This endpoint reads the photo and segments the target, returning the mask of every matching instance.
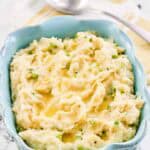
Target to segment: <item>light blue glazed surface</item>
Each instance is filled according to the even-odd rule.
[[[47,21],[42,24],[36,26],[24,28],[10,34],[8,36],[5,42],[4,46],[1,50],[0,55],[0,102],[3,107],[4,113],[3,115],[8,131],[14,138],[18,144],[21,150],[28,150],[30,149],[21,139],[16,132],[13,114],[11,108],[11,98],[9,72],[9,65],[13,55],[21,48],[26,47],[31,42],[35,39],[39,39],[42,37],[50,37],[54,36],[62,38],[69,37],[73,37],[76,32],[89,30],[91,31],[95,31],[102,36],[106,38],[111,37],[121,46],[126,49],[126,53],[128,56],[133,66],[134,73],[135,79],[135,89],[136,93],[142,97],[145,101],[145,105],[143,109],[138,130],[136,136],[131,140],[127,142],[110,144],[103,149],[108,150],[130,150],[135,149],[136,145],[140,142],[144,135],[146,130],[146,120],[148,119],[149,111],[149,98],[145,81],[143,70],[140,64],[136,58],[134,52],[134,48],[131,42],[125,33],[119,30],[119,28],[113,23],[109,21],[105,20],[78,20],[73,17],[69,16],[64,16],[60,17],[55,17]]]

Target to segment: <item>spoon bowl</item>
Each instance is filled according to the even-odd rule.
[[[57,10],[61,12],[73,15],[78,14],[79,14],[84,10],[85,10],[88,3],[88,0],[46,0],[48,4],[49,4]]]

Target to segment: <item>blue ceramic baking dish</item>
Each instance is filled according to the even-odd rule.
[[[10,88],[9,69],[9,65],[13,56],[20,48],[24,48],[31,42],[35,39],[39,39],[42,37],[51,37],[53,36],[62,38],[74,36],[75,33],[81,31],[95,31],[102,36],[106,38],[112,37],[119,45],[126,49],[126,53],[128,56],[133,67],[135,80],[135,93],[143,98],[145,102],[145,105],[142,112],[138,129],[135,137],[127,142],[110,144],[103,148],[106,150],[131,150],[136,149],[137,144],[141,141],[145,133],[146,129],[146,120],[148,119],[149,111],[149,98],[145,81],[144,73],[141,65],[135,56],[134,48],[130,40],[125,33],[124,33],[112,22],[105,20],[81,20],[74,17],[68,16],[62,16],[60,17],[55,17],[39,25],[23,28],[16,31],[8,35],[3,47],[0,52],[0,102],[3,108],[3,115],[6,126],[9,133],[14,139],[18,145],[21,150],[31,150],[23,141],[18,135],[16,131],[14,117],[11,108],[11,93]]]

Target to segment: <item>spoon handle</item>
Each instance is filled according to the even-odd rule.
[[[117,16],[116,15],[109,12],[105,10],[99,11],[95,9],[91,8],[90,11],[94,13],[103,13],[103,14],[108,16],[120,22],[130,29],[139,36],[145,41],[148,43],[150,43],[150,32],[146,31],[134,24],[128,22]]]
[[[102,11],[102,13],[106,15],[111,17],[120,22],[129,28],[142,38],[144,40],[149,43],[150,43],[150,32],[146,31],[139,27],[133,24],[126,21],[115,15],[111,13],[106,11]]]

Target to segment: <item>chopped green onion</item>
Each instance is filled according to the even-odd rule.
[[[109,66],[108,68],[107,66],[106,70],[110,70]]]
[[[89,121],[92,126],[95,126],[96,125],[96,121],[92,120]]]
[[[15,93],[12,97],[13,100],[16,100],[16,96]]]
[[[119,46],[118,43],[114,43],[114,44],[117,48]]]
[[[64,50],[68,49],[67,48],[67,45],[64,45]]]
[[[108,99],[105,97],[104,96],[103,101],[106,101]]]
[[[49,48],[58,48],[58,46],[56,44],[52,43],[50,43]]]
[[[119,121],[116,121],[115,120],[114,125],[118,126],[119,125]]]
[[[34,70],[31,68],[29,68],[28,71],[31,72]]]
[[[52,54],[54,54],[56,53],[52,50],[58,48],[58,46],[56,44],[52,43],[50,43],[48,47],[48,51]]]
[[[88,40],[91,42],[94,40],[91,38]]]
[[[35,94],[36,93],[32,92],[32,95],[35,96]]]
[[[38,79],[38,74],[32,72],[31,74],[31,78],[34,79]]]
[[[32,55],[34,53],[35,49],[35,47],[30,48],[27,52],[27,54]]]
[[[32,68],[27,69],[29,70],[28,79],[38,79],[39,75],[37,73],[36,74]]]
[[[66,55],[69,56],[70,56],[70,53],[66,51]]]
[[[124,62],[123,64],[122,62],[120,65],[121,68],[124,68],[125,66]]]
[[[51,48],[49,48],[48,51],[49,52],[52,54],[53,54],[53,52]]]
[[[112,86],[108,92],[108,96],[109,95],[115,96],[116,90],[116,88]]]
[[[81,140],[82,140],[82,137],[80,135],[76,135],[76,139]]]
[[[120,89],[121,94],[124,94],[125,93],[124,89]]]
[[[33,53],[33,50],[29,50],[27,53],[30,55],[34,54]]]
[[[114,59],[118,58],[118,55],[114,55],[116,54],[112,55],[113,60]]]
[[[74,38],[74,39],[78,37],[78,34],[75,34],[73,38]]]
[[[16,129],[18,132],[25,130],[21,127],[17,126]]]
[[[90,57],[93,57],[94,55],[94,53],[90,53]]]
[[[109,104],[107,107],[107,110],[110,110],[111,108],[111,106]]]
[[[61,133],[56,136],[59,140],[62,140],[62,133]]]
[[[82,146],[78,146],[77,150],[89,150],[89,149]]]
[[[103,70],[103,68],[99,68],[99,72],[102,72]]]
[[[66,65],[65,69],[69,70],[70,68],[70,63],[69,61]]]

